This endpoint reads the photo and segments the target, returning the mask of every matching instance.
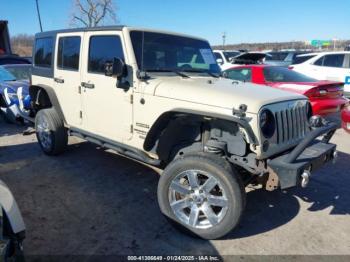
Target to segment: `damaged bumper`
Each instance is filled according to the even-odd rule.
[[[329,123],[326,125],[310,132],[299,145],[290,152],[268,161],[268,165],[269,169],[272,174],[272,181],[275,183],[268,182],[267,189],[276,189],[278,185],[283,189],[293,187],[299,185],[306,187],[310,178],[312,172],[316,170],[330,161],[334,161],[337,156],[336,145],[329,143],[338,126],[336,123]],[[322,140],[316,139],[321,136],[323,136]]]

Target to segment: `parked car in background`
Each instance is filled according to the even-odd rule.
[[[311,102],[313,114],[325,116],[329,116],[337,113],[339,119],[339,113],[348,102],[346,98],[343,97],[343,82],[327,81],[320,81],[301,74],[285,67],[272,66],[268,65],[244,65],[246,66],[234,67],[223,72],[224,76],[230,79],[247,82],[251,82],[276,88],[301,94],[307,96]],[[260,92],[264,92],[263,88]]]
[[[340,52],[328,52],[316,53],[298,56],[302,58],[306,56],[310,56],[308,59],[301,63],[292,65],[289,67],[293,70],[309,76],[316,79],[321,80],[325,80],[336,81],[345,83],[344,88],[344,94],[346,97],[350,97],[350,52],[344,51]]]
[[[29,81],[31,76],[32,68],[32,66],[28,64],[6,64],[8,65],[4,65],[1,67],[5,69],[9,72],[15,77],[17,81],[22,80]]]
[[[232,58],[233,58],[238,55],[242,53],[241,52],[237,50],[213,50],[213,51],[216,61],[222,70],[224,70],[232,66],[231,62]]]
[[[346,132],[350,133],[350,106],[349,106],[345,108],[344,108],[341,115],[342,121],[342,126]]]
[[[6,66],[0,66],[0,113],[2,113],[7,121],[12,123],[21,122],[23,123],[25,119],[26,120],[33,121],[32,117],[34,117],[34,112],[31,105],[31,99],[29,93],[29,80],[31,69],[31,65],[8,65]]]
[[[25,238],[25,225],[21,213],[15,200],[11,192],[5,183],[0,180],[0,262],[23,261],[23,241]]]
[[[350,45],[349,45],[345,47],[344,51],[350,51]]]
[[[282,66],[288,66],[295,63],[295,60],[298,55],[308,53],[304,51],[277,51],[275,52],[269,52],[267,53],[268,55],[265,60],[264,63],[269,65]]]

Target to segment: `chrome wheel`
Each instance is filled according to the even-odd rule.
[[[46,150],[50,150],[52,146],[52,141],[51,130],[49,129],[49,125],[47,121],[44,116],[40,115],[37,120],[37,124],[36,131],[41,144]]]
[[[220,223],[226,215],[228,208],[228,200],[224,188],[218,179],[210,173],[198,170],[187,170],[176,176],[171,183],[169,189],[169,200],[171,208],[176,217],[183,223],[194,228],[207,229],[212,227]]]

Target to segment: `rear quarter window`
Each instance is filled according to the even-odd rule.
[[[51,37],[48,37],[44,38],[40,38],[36,39],[35,43],[34,60],[34,65],[38,67],[46,67],[48,68],[52,66],[52,62],[53,42],[53,38]]]

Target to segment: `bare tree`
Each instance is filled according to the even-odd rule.
[[[82,25],[85,27],[95,27],[107,22],[117,23],[116,8],[113,0],[74,0],[74,9],[71,21],[71,25],[75,26]]]

